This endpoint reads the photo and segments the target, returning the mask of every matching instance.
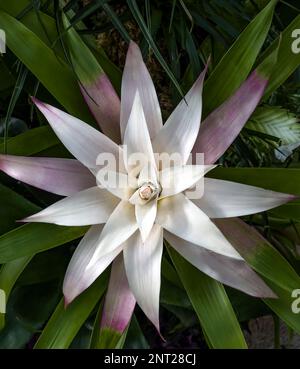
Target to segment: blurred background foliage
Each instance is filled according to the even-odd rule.
[[[68,16],[70,27],[75,29],[89,47],[118,91],[129,40],[134,39],[139,45],[158,91],[164,118],[168,116],[170,112],[195,79],[210,56],[209,76],[247,26],[268,4],[269,0],[93,0],[50,1],[46,0],[1,0],[0,5],[0,28],[5,28],[10,21],[11,33],[7,53],[0,57],[0,141],[1,153],[28,155],[70,157],[29,100],[29,95],[34,95],[79,117],[92,124],[93,120],[86,108],[75,83],[77,75],[69,57],[61,17],[62,11]],[[58,197],[16,181],[0,173],[0,229],[2,236],[0,240],[0,286],[10,294],[6,316],[0,316],[0,348],[32,348],[55,309],[60,320],[53,322],[59,327],[64,320],[68,327],[65,342],[50,337],[43,347],[68,347],[89,348],[99,303],[105,288],[105,275],[97,294],[88,291],[82,296],[86,306],[67,314],[60,305],[62,280],[69,260],[84,230],[80,228],[69,229],[55,226],[32,225],[19,227],[14,221],[54,202]],[[300,194],[300,163],[299,158],[300,148],[300,61],[299,56],[288,72],[283,68],[276,71],[280,82],[271,89],[233,144],[220,160],[223,167],[235,167],[231,172],[220,172],[217,176],[277,190]],[[163,347],[208,347],[210,343],[200,325],[190,300],[167,255],[164,260],[161,299],[162,332],[167,341],[163,343],[138,308],[128,330],[124,346],[130,348]],[[248,223],[255,226],[292,266],[299,276],[300,266],[300,203],[246,218]],[[280,346],[279,318],[284,320],[291,332],[300,332],[300,324],[296,317],[291,319],[286,311],[289,305],[275,308],[261,301],[226,287],[226,292],[244,332],[249,329],[248,321],[266,315],[272,315],[274,319],[274,332],[269,333],[276,347]],[[286,30],[293,21],[300,29],[300,5],[298,0],[287,0],[278,2],[258,56],[254,55],[254,60],[246,74],[262,61],[282,34],[282,48],[286,47],[285,40],[291,35]],[[205,94],[208,98],[207,111],[214,106],[214,91]],[[224,71],[222,83],[230,85],[230,76]],[[289,55],[282,53],[281,62],[289,65]],[[243,168],[254,168],[250,172]]]

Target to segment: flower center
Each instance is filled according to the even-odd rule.
[[[159,190],[153,183],[149,182],[144,184],[139,188],[139,195],[142,200],[144,200],[148,201],[157,196],[159,192]]]

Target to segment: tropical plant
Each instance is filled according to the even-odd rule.
[[[298,125],[298,73],[300,55],[292,50],[292,31],[300,27],[300,16],[294,2],[262,1],[149,1],[40,1],[20,0],[0,3],[0,29],[5,30],[7,51],[0,60],[1,142],[1,188],[0,286],[8,299],[7,312],[0,314],[0,347],[66,348],[70,347],[97,348],[191,346],[183,338],[194,328],[195,347],[232,348],[247,348],[242,328],[249,319],[269,314],[282,321],[296,333],[300,333],[299,317],[291,308],[299,282],[299,162],[297,150],[300,139]],[[118,158],[120,142],[127,143],[132,152],[146,150],[155,174],[146,180],[140,167],[135,175],[145,179],[126,192],[103,183],[108,191],[103,199],[95,186],[96,156],[102,152],[111,152]],[[154,151],[179,152],[186,158],[190,151],[204,153],[204,166],[161,168],[152,160],[152,144]],[[204,176],[207,192],[202,199],[187,203],[182,193]],[[160,296],[160,331],[168,343],[164,343],[137,306],[135,301],[158,328],[158,300]],[[146,61],[158,92],[163,113],[161,118],[154,86],[141,57]],[[101,234],[98,249],[95,244],[103,227],[95,224],[106,222],[111,211],[117,222],[108,221]],[[130,242],[140,247],[139,230],[147,248],[142,252],[130,248]],[[177,180],[171,189],[160,191],[171,176]],[[166,249],[162,254],[161,226],[169,231],[164,233]],[[203,72],[194,84],[209,58],[205,83]],[[128,44],[132,38],[139,43],[142,55],[135,43]],[[111,252],[109,257],[102,252],[108,248]],[[156,226],[152,227],[157,206]],[[136,216],[137,222],[125,223]],[[129,237],[128,245],[119,247]],[[29,224],[17,223],[21,218]]]

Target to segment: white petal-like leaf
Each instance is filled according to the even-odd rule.
[[[168,232],[164,232],[164,236],[171,246],[193,265],[201,271],[220,282],[232,287],[240,290],[252,296],[263,298],[274,298],[275,294],[271,290],[259,276],[242,260],[238,260],[224,256],[197,246],[178,237]]]
[[[130,288],[128,282],[125,270],[123,254],[121,252],[113,262],[111,270],[110,278],[102,313],[100,328],[100,341],[102,331],[105,336],[105,330],[108,329],[112,332],[113,331],[122,335],[130,322],[136,303],[136,301]]]
[[[122,245],[111,253],[107,254],[101,258],[100,257],[92,268],[86,269],[86,268],[92,257],[98,244],[99,237],[104,225],[98,225],[96,226],[92,226],[83,238],[77,247],[68,266],[65,276],[63,286],[63,291],[66,304],[70,303],[80,294],[92,284],[96,279],[108,266],[122,250]]]
[[[72,195],[82,190],[95,186],[95,178],[89,170],[78,161],[72,159],[37,157],[29,157],[6,155],[0,155],[0,169],[12,177],[33,186],[59,195],[66,196]]]
[[[128,202],[124,200],[120,202],[111,215],[107,221],[100,236],[97,248],[87,268],[93,267],[97,260],[105,254],[113,251],[129,238],[138,228],[135,215],[135,207]]]
[[[185,165],[191,152],[198,134],[200,126],[202,110],[202,94],[203,84],[206,72],[206,68],[200,75],[184,99],[181,101],[157,135],[153,141],[153,149],[155,153],[179,154],[181,161],[178,165]]]
[[[125,155],[125,166],[128,172],[129,173],[137,167],[141,169],[150,162],[155,167],[155,160],[152,147],[151,141],[144,114],[142,104],[140,98],[139,92],[137,90],[134,100],[131,112],[126,129],[124,136],[124,144],[127,150],[127,155]]]
[[[102,153],[111,154],[117,161],[120,154],[120,150],[119,146],[103,134],[87,124],[76,118],[52,106],[34,99],[36,105],[46,118],[54,131],[58,137],[74,157],[78,159],[82,164],[91,169],[92,169],[97,167],[96,162],[99,154]]]
[[[207,249],[226,256],[237,259],[242,259],[242,258],[213,223],[206,214],[202,211],[182,194],[179,194],[174,196],[165,198],[159,201],[156,222],[157,223],[170,232],[190,242]]]
[[[178,166],[166,168],[159,172],[159,180],[162,190],[160,197],[161,198],[174,195],[179,193],[191,187],[203,177],[208,171],[209,171],[216,167],[213,165],[208,166],[200,165],[187,165],[183,166]]]
[[[104,169],[97,172],[97,182],[100,187],[105,189],[110,192],[115,196],[123,200],[128,200],[132,195],[137,187],[137,180],[128,176],[127,174],[112,171],[108,171]]]
[[[272,191],[256,187],[228,181],[208,178],[204,178],[204,194],[202,198],[194,200],[192,201],[211,218],[218,218],[235,217],[252,214],[268,210],[293,200],[297,197],[296,196]]]
[[[139,305],[147,316],[159,331],[159,299],[161,279],[161,262],[163,247],[163,234],[162,229],[159,225],[155,225],[145,243],[143,243],[139,233],[135,233],[128,241],[124,247],[124,256],[125,268],[129,284],[130,287]]]
[[[160,108],[153,82],[145,65],[140,51],[137,45],[131,41],[129,46],[122,78],[121,99],[121,110],[120,125],[122,138],[124,135],[137,89],[139,91],[144,112],[151,139],[157,134],[162,126],[162,120]]]
[[[117,205],[119,200],[107,191],[99,188],[100,187],[92,187],[92,188],[79,192],[74,195],[63,199],[36,214],[23,219],[23,221],[28,222],[51,223],[68,226],[78,226],[99,224],[104,223],[107,221]]]
[[[136,205],[135,208],[135,213],[137,221],[143,242],[145,242],[151,231],[153,227],[157,212],[157,202],[156,200],[152,200],[145,204],[141,205]]]

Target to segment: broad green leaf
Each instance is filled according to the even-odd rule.
[[[0,201],[1,205],[0,210],[0,234],[7,232],[19,225],[16,221],[32,214],[39,211],[41,209],[12,190],[0,184]]]
[[[209,177],[242,183],[276,191],[300,195],[300,189],[299,185],[300,179],[300,169],[290,168],[224,168],[218,167],[206,175]]]
[[[119,144],[120,140],[120,119],[118,112],[120,101],[114,89],[105,73],[90,49],[89,48],[74,29],[69,27],[69,23],[67,17],[63,15],[62,20],[64,25],[65,33],[64,39],[68,48],[68,53],[75,72],[79,80],[81,89],[85,100],[91,111],[95,119],[101,128],[102,132],[111,139]]]
[[[281,139],[282,145],[296,143],[300,141],[300,127],[299,120],[296,115],[290,112],[286,109],[279,107],[264,106],[262,107],[258,107],[247,124],[246,123],[246,128],[256,131],[264,133]]]
[[[90,48],[98,62],[101,66],[106,74],[109,78],[113,86],[118,94],[120,95],[121,87],[122,72],[121,71],[107,56],[104,50],[97,45],[93,37],[89,37],[89,35],[83,35],[83,38],[87,44]]]
[[[249,226],[241,220],[234,218],[226,219],[215,219],[214,221],[228,239],[239,252],[251,267],[267,279],[272,281],[282,288],[289,289],[295,288],[295,284],[298,280],[300,284],[300,278],[292,267],[276,249],[253,228]]]
[[[226,99],[232,95],[246,78],[251,70],[268,33],[272,19],[274,10],[277,0],[271,0],[267,6],[256,16],[240,35],[212,72],[204,86],[203,96],[205,116],[223,103]]]
[[[182,287],[180,288],[176,286],[172,283],[167,280],[163,277],[162,279],[160,295],[160,303],[165,304],[191,309],[191,305],[187,295],[185,291]]]
[[[54,50],[57,55],[64,59],[64,53],[62,48],[60,42],[57,42],[58,36],[56,24],[54,19],[49,15],[37,10],[33,8],[25,13],[22,17],[18,17],[23,11],[31,2],[30,0],[14,0],[7,2],[3,2],[0,5],[0,10],[4,11],[13,17],[20,20],[21,24],[22,23],[40,38],[46,45]]]
[[[76,73],[81,83],[89,85],[95,82],[100,76],[103,72],[103,70],[92,53],[75,30],[71,28],[66,16],[63,16],[63,21],[65,29],[65,35],[64,39],[69,48],[69,53]]]
[[[0,9],[3,10],[8,13],[12,16],[16,17],[17,16],[31,3],[31,0],[10,0],[12,1],[7,1],[3,2],[3,0],[0,5]]]
[[[289,76],[293,73],[300,64],[300,53],[294,53],[292,50],[292,44],[295,40],[295,38],[292,38],[292,32],[296,29],[300,29],[300,15],[298,15],[280,35],[281,39],[280,46],[278,54],[278,59],[271,76],[270,81],[266,89],[265,94],[266,98],[273,92],[282,84],[286,81]],[[276,48],[278,44],[278,40],[275,40],[266,50],[261,57],[260,60],[262,60],[266,57]]]
[[[218,226],[225,236],[238,251],[251,267],[262,276],[271,289],[277,294],[278,299],[264,299],[264,302],[282,319],[293,328],[299,332],[300,326],[300,321],[291,310],[291,295],[293,290],[299,288],[300,282],[300,278],[291,266],[276,249],[253,228],[249,226],[245,223],[238,219],[233,218],[231,219],[221,219],[215,220],[216,225]]]
[[[47,324],[37,342],[34,348],[37,349],[59,349],[68,348],[81,327],[89,316],[106,289],[108,281],[108,273],[104,272],[93,284],[72,303],[68,307],[64,308],[64,302],[62,299]]]
[[[7,142],[7,154],[15,155],[30,156],[38,153],[60,143],[57,137],[49,126],[44,126],[32,129],[31,129],[21,134],[11,138]],[[0,153],[3,154],[5,150],[4,149],[4,143],[0,143]]]
[[[265,299],[264,298],[264,302],[294,331],[300,334],[300,325],[299,312],[298,314],[292,311],[292,305],[295,300],[292,296],[292,290],[282,289],[276,284],[268,282],[269,285],[275,293],[279,296],[279,300]],[[295,290],[299,288],[299,281],[297,286],[295,282]]]
[[[16,220],[22,218],[40,210],[40,208],[10,189],[1,184],[0,185],[0,200],[1,204],[0,213],[0,234],[7,232],[17,226]],[[6,302],[7,302],[11,291],[16,281],[33,256],[25,256],[7,263],[0,267],[0,289],[4,291]],[[0,330],[4,327],[5,319],[5,314],[0,313]]]
[[[83,236],[87,230],[87,227],[66,227],[43,223],[32,223],[24,225],[5,234],[0,237],[0,263],[5,263],[25,256],[29,256],[45,250],[47,250],[77,239]]]
[[[20,22],[3,11],[0,11],[0,28],[6,32],[6,39],[7,45],[11,50],[27,67],[38,79],[44,86],[66,109],[69,113],[78,117],[86,121],[91,121],[91,117],[80,93],[77,83],[71,70],[46,44],[29,29]]]
[[[58,41],[58,34],[55,19],[49,15],[41,11],[36,11],[32,9],[24,16],[19,20],[39,37],[47,46],[54,48],[55,52],[61,57],[65,57],[63,49]],[[89,35],[83,35],[83,37],[88,44],[102,68],[109,77],[116,90],[119,91],[121,78],[120,70],[111,62],[100,45],[96,45],[94,38]],[[15,17],[30,3],[30,0],[14,0],[0,4],[0,8]],[[77,28],[84,32],[84,25],[79,23]]]
[[[8,301],[8,298],[14,285],[22,272],[31,259],[31,256],[26,256],[7,263],[1,267],[0,272],[0,289],[4,291],[6,301]],[[5,321],[5,314],[0,313],[0,331],[4,327]]]
[[[300,181],[300,169],[272,168],[218,168],[207,175],[210,177],[227,180],[255,186],[280,192],[300,195],[300,189],[299,185]],[[299,199],[269,211],[272,214],[298,221],[300,221],[300,201]]]
[[[104,50],[100,45],[95,42],[95,38],[88,33],[90,31],[86,29],[86,26],[81,22],[78,22],[76,26],[76,30],[82,34],[82,37],[93,53],[98,62],[104,71],[106,73],[117,92],[120,93],[121,81],[122,76],[120,70],[107,56]],[[77,14],[72,9],[68,10],[64,9],[69,16],[73,18]]]
[[[163,256],[162,261],[162,274],[165,279],[170,282],[177,287],[181,288],[182,289],[183,287],[179,277],[174,268],[165,256]]]
[[[178,253],[169,246],[168,250],[177,271],[200,321],[202,327],[209,341],[213,348],[247,348],[246,342],[234,312],[224,288],[220,283],[207,276],[194,267],[178,254]]]

